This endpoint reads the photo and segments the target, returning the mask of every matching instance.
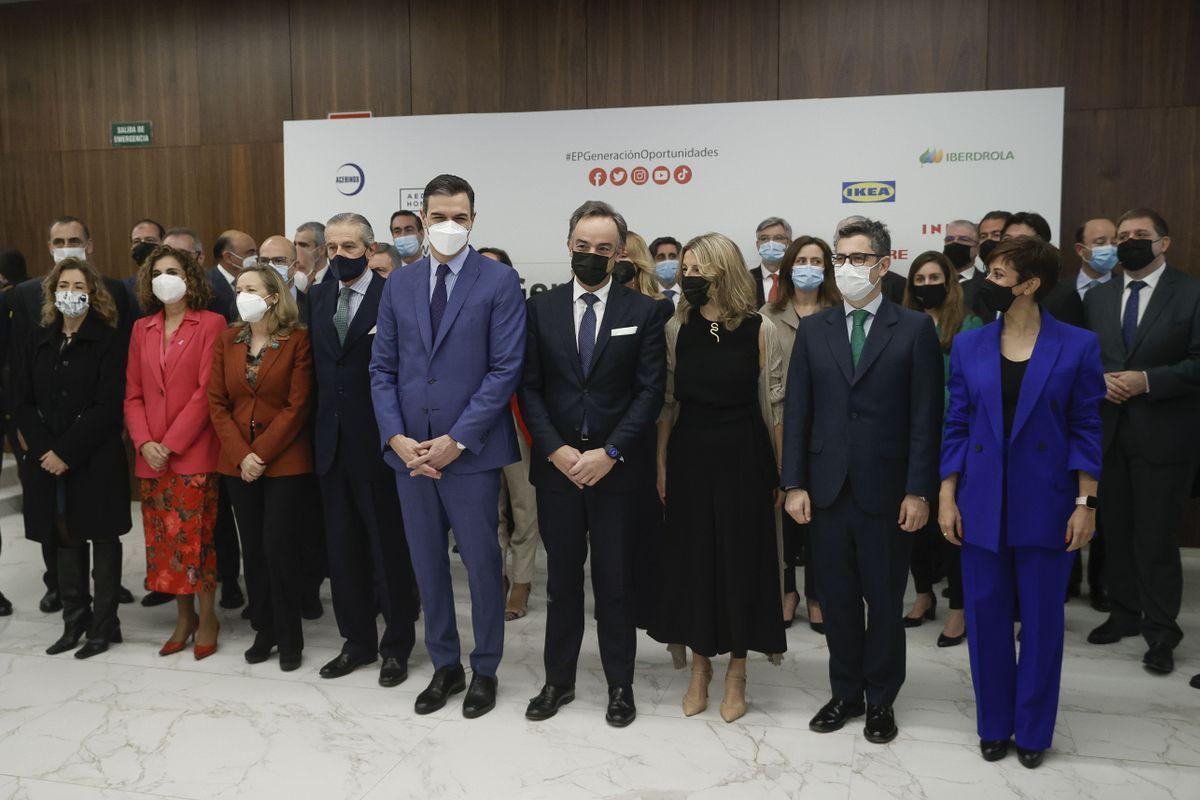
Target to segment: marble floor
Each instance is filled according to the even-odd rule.
[[[413,655],[410,680],[393,690],[378,687],[376,669],[366,668],[338,681],[320,680],[316,670],[341,647],[325,588],[326,616],[306,626],[305,664],[297,673],[280,673],[276,660],[250,667],[241,658],[252,637],[236,612],[224,612],[220,652],[198,664],[189,652],[161,659],[155,651],[171,630],[173,608],[121,607],[125,643],[89,661],[43,654],[62,628],[58,617],[39,614],[41,558],[36,546],[19,538],[20,520],[10,512],[0,521],[4,534],[0,586],[16,607],[13,617],[0,618],[0,800],[125,800],[157,798],[367,798],[374,800],[414,797],[543,798],[919,798],[1119,798],[1193,800],[1200,797],[1200,693],[1186,683],[1200,668],[1200,553],[1186,554],[1185,641],[1177,652],[1179,670],[1169,678],[1151,677],[1140,668],[1141,645],[1131,639],[1105,649],[1087,645],[1083,638],[1100,617],[1080,600],[1069,605],[1062,705],[1054,748],[1039,771],[1023,770],[1014,758],[988,765],[978,755],[966,648],[936,649],[940,622],[909,631],[908,681],[896,705],[901,735],[887,747],[866,743],[859,724],[825,737],[807,731],[807,721],[828,697],[824,639],[799,624],[789,631],[789,651],[781,668],[753,659],[749,669],[750,711],[736,724],[724,724],[714,706],[697,718],[685,719],[679,706],[688,675],[674,671],[662,646],[641,637],[635,691],[640,717],[630,728],[615,731],[604,724],[605,687],[592,627],[584,641],[577,701],[547,723],[527,723],[522,710],[541,684],[545,599],[541,572],[528,618],[509,624],[497,710],[476,721],[464,720],[456,703],[429,717],[416,717],[411,706],[433,671],[421,644]],[[144,566],[140,527],[125,538],[125,581],[138,594]],[[470,641],[464,572],[456,565],[460,625]],[[719,664],[714,688],[719,698],[723,666]]]

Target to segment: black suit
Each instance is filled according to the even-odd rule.
[[[209,306],[209,310],[222,315],[231,322],[237,319],[238,315],[236,307],[236,294],[234,288],[218,267],[212,267],[206,272],[213,290]]]
[[[750,273],[755,282],[756,300],[756,308],[761,308],[766,302],[766,293],[764,292],[763,283],[764,277],[761,265],[750,270]]]
[[[344,342],[340,342],[333,320],[338,304],[340,283],[322,283],[312,288],[305,308],[312,346],[317,398],[314,438],[315,469],[320,482],[334,610],[340,632],[346,640],[342,650],[362,658],[374,658],[377,653],[406,662],[415,643],[414,624],[418,609],[415,579],[404,531],[394,475],[380,451],[368,370],[379,303],[385,280],[373,275],[364,298],[351,319]],[[387,626],[380,640],[376,626],[377,609],[382,611]]]
[[[905,636],[901,615],[913,535],[897,529],[897,515],[905,494],[932,499],[937,491],[943,392],[943,357],[931,318],[883,300],[871,325],[857,368],[853,364],[845,309],[843,303],[800,321],[789,369],[785,404],[783,486],[807,490],[812,502],[811,544],[830,653],[830,676],[834,698],[857,702],[865,695],[868,703],[890,707],[905,678]],[[863,599],[871,611],[864,624]]]
[[[903,305],[905,291],[907,284],[906,276],[890,271],[885,273],[882,279],[882,294],[888,300],[897,305]]]
[[[653,482],[654,458],[652,431],[663,402],[666,374],[663,308],[652,299],[610,281],[590,365],[581,365],[575,322],[575,281],[531,297],[527,305],[526,359],[519,395],[523,419],[532,437],[530,481],[537,490],[538,521],[548,560],[548,613],[544,656],[548,685],[573,686],[584,627],[583,565],[587,557],[589,532],[592,548],[592,575],[601,658],[609,686],[631,686],[636,645],[632,564],[633,537],[639,529],[639,490]],[[622,457],[596,485],[578,490],[547,458],[564,444],[582,452],[613,445]]]
[[[1149,391],[1122,404],[1102,404],[1104,458],[1100,488],[1100,526],[1106,539],[1107,586],[1112,604],[1112,620],[1126,631],[1140,629],[1148,643],[1175,646],[1183,636],[1176,620],[1181,605],[1182,577],[1177,537],[1200,446],[1200,281],[1168,266],[1160,275],[1147,304],[1131,346],[1127,351],[1122,333],[1126,276],[1118,276],[1086,294],[1087,324],[1099,336],[1105,373],[1130,370],[1147,372]]]

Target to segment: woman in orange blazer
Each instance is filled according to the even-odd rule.
[[[207,391],[214,345],[226,325],[224,318],[206,309],[212,295],[209,280],[191,253],[160,245],[143,262],[136,279],[138,302],[148,315],[136,320],[131,334],[124,405],[125,421],[136,455],[135,473],[140,482],[147,562],[146,590],[177,595],[177,620],[174,632],[158,653],[164,656],[179,652],[195,637],[194,657],[198,660],[216,652],[219,624],[214,609],[217,575],[214,541],[220,477],[216,470],[219,445],[210,420]],[[197,616],[193,596],[200,598]]]
[[[302,571],[296,537],[302,523],[299,512],[305,505],[305,492],[311,490],[313,459],[308,422],[313,379],[309,333],[301,327],[296,301],[276,272],[271,267],[242,270],[235,283],[239,320],[219,337],[213,357],[209,394],[210,413],[221,445],[217,469],[224,477],[241,536],[251,622],[257,636],[245,655],[247,663],[263,663],[277,646],[282,670],[290,671],[300,667],[302,650],[301,609]]]

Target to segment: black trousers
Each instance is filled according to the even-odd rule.
[[[916,593],[933,593],[936,576],[940,573],[946,575],[949,592],[949,605],[952,610],[963,610],[963,596],[960,548],[946,541],[937,523],[936,506],[930,508],[930,522],[913,537],[910,567]]]
[[[816,581],[811,548],[809,526],[797,523],[785,512],[782,517],[784,549],[784,562],[783,589],[785,594],[799,593],[795,568],[802,564],[804,573],[804,589],[803,594],[806,600],[816,600],[818,596],[816,590]]]
[[[591,571],[600,655],[608,686],[632,686],[636,648],[632,559],[633,537],[638,529],[640,507],[635,494],[598,494],[593,486],[569,492],[537,491],[538,522],[547,556],[547,623],[544,654],[547,684],[573,687],[584,630],[584,566],[591,540]]]
[[[306,494],[306,506],[302,528],[303,537],[301,549],[302,570],[304,583],[302,589],[304,596],[314,601],[318,598],[320,587],[329,573],[326,539],[326,524],[323,507],[323,499],[315,474],[311,479],[311,489]]]
[[[240,478],[225,477],[224,482],[228,490],[240,531],[252,628],[259,636],[277,644],[281,654],[299,654],[303,648],[300,601],[303,582],[300,555],[302,518],[306,491],[311,491],[312,475],[262,477],[248,484]]]
[[[348,474],[340,447],[329,472],[320,477],[333,608],[339,631],[345,640],[343,651],[363,658],[394,657],[407,662],[415,643],[415,622],[419,607],[415,578],[404,530],[394,477],[381,472],[381,481],[357,479]],[[379,637],[376,621],[377,611],[382,611],[385,623],[383,637]]]
[[[905,679],[906,644],[902,616],[913,535],[899,530],[895,514],[872,515],[857,507],[848,481],[829,508],[814,508],[810,542],[818,575],[818,594],[823,613],[829,650],[831,686],[833,697],[853,702],[865,697],[869,704],[891,706]],[[868,609],[864,619],[864,600]]]
[[[237,526],[225,481],[220,481],[218,493],[218,510],[216,524],[214,531],[214,547],[216,551],[218,578],[221,583],[229,585],[237,582],[241,569],[241,555]]]
[[[57,591],[59,586],[57,561],[58,555],[58,543],[48,538],[40,543],[44,567],[43,576],[43,582],[48,591]],[[27,469],[37,468],[32,459],[20,457],[21,451],[15,420],[7,419],[5,429],[5,435],[12,453],[17,456],[16,465],[18,480],[22,487],[23,495],[26,481]]]
[[[1104,457],[1100,487],[1100,527],[1106,540],[1106,582],[1112,608],[1111,619],[1126,630],[1140,629],[1148,644],[1162,643],[1174,648],[1183,637],[1177,621],[1182,597],[1182,573],[1178,537],[1186,503],[1192,489],[1194,464],[1188,463],[1155,463],[1146,458],[1124,416],[1118,423],[1114,439]]]

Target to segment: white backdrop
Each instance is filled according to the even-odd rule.
[[[566,226],[571,212],[587,198],[611,202],[647,241],[664,234],[682,240],[712,230],[727,234],[740,244],[750,267],[758,263],[753,237],[756,224],[767,216],[784,216],[798,235],[807,233],[830,239],[837,220],[855,213],[885,220],[891,229],[896,269],[907,271],[907,261],[925,249],[941,249],[944,222],[961,217],[977,219],[991,209],[1039,211],[1058,235],[1061,190],[1064,92],[1063,88],[539,112],[423,116],[284,122],[286,224],[289,232],[307,220],[324,221],[339,211],[358,211],[370,219],[380,240],[391,240],[386,224],[397,208],[419,208],[422,188],[436,173],[449,172],[465,177],[475,188],[477,218],[470,243],[505,248],[513,258],[527,291],[569,279]]]

